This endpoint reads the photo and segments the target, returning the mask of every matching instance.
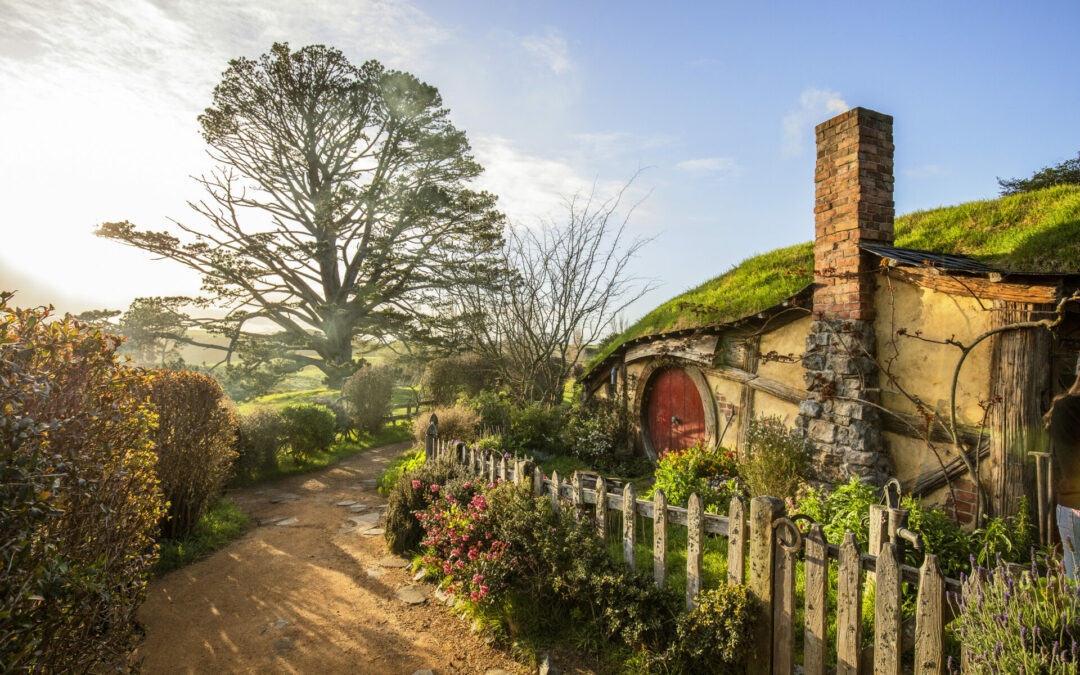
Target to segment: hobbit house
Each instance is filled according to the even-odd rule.
[[[1065,214],[1053,227],[1001,219],[993,202],[984,203],[985,222],[974,209],[963,234],[945,236],[933,211],[894,220],[892,117],[858,107],[818,125],[813,242],[756,257],[650,314],[602,351],[582,376],[584,397],[611,397],[631,411],[631,448],[649,457],[700,442],[744,451],[751,419],[771,415],[806,434],[813,444],[812,479],[828,486],[855,476],[878,485],[896,476],[904,491],[950,507],[960,521],[972,524],[981,493],[983,514],[1014,514],[1022,497],[1047,509],[1057,489],[1060,503],[1080,507],[1080,445],[1074,437],[1048,433],[1046,417],[1052,402],[1080,390],[1076,382],[1080,335],[1080,301],[1070,300],[1080,287],[1080,270],[1046,242],[1059,241],[1068,227],[1080,232],[1080,187],[1052,188],[1042,198],[1055,200]],[[1041,527],[1050,528],[1049,514],[1042,510]],[[989,251],[987,241],[1008,241]]]

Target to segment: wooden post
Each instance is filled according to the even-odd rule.
[[[632,572],[636,571],[635,549],[636,533],[636,490],[633,484],[628,482],[623,489],[623,510],[623,552],[625,561]]]
[[[900,567],[896,545],[891,542],[885,542],[877,559],[876,570],[875,603],[874,675],[900,675],[902,641],[901,636],[901,586]]]
[[[883,542],[889,540],[888,531],[888,506],[880,504],[874,504],[869,507],[869,543],[867,553],[876,557],[879,553]]]
[[[703,547],[704,529],[702,500],[699,495],[695,493],[690,496],[688,506],[687,530],[686,575],[686,605],[688,611],[692,611],[696,606],[697,597],[701,590],[702,576]]]
[[[745,504],[741,498],[733,497],[730,503],[729,512],[728,559],[728,575],[727,584],[732,585],[740,585],[745,581],[746,535],[746,525]]]
[[[436,414],[432,413],[429,419],[429,423],[426,434],[425,451],[425,462],[433,460],[436,454],[438,435],[438,419]]]
[[[596,484],[596,508],[595,513],[596,525],[600,538],[606,541],[608,516],[607,491],[606,479],[602,476],[599,476]]]
[[[572,474],[572,494],[573,514],[576,521],[580,522],[583,516],[584,503],[584,499],[581,474],[578,470]]]
[[[514,482],[517,486],[523,484],[525,480],[525,461],[520,459],[515,459],[514,470]]]
[[[859,660],[861,641],[862,572],[860,562],[860,554],[854,533],[848,531],[840,548],[838,578],[837,619],[837,675],[856,675],[860,673]]]
[[[654,536],[653,547],[654,569],[654,579],[658,588],[665,589],[667,584],[667,531],[668,519],[666,498],[662,489],[656,488],[654,496],[653,532]]]
[[[552,483],[551,504],[553,510],[556,514],[560,512],[560,477],[557,470],[553,471],[551,479]]]
[[[944,617],[945,597],[943,577],[935,554],[927,554],[923,565],[920,570],[920,576],[916,615],[915,664],[914,672],[918,675],[942,675],[945,671],[945,662],[943,638],[945,622]]]
[[[772,522],[785,514],[783,501],[772,497],[760,496],[751,500],[749,524],[749,556],[748,583],[750,595],[757,600],[760,612],[754,633],[753,650],[750,655],[747,673],[766,675],[771,672],[773,585],[773,533]]]
[[[773,528],[776,535],[774,557],[773,667],[772,671],[774,675],[792,675],[794,671],[795,576],[795,564],[797,552],[801,549],[802,539],[795,525],[787,517],[779,520],[792,536],[790,545],[782,540],[784,533],[782,529]]]
[[[538,498],[544,495],[544,479],[543,472],[540,466],[535,466],[533,472],[533,487],[534,493]]]
[[[499,462],[499,476],[500,480],[505,481],[507,478],[507,459],[504,455]]]
[[[827,634],[828,548],[822,524],[814,523],[806,537],[805,552],[805,601],[804,624],[804,675],[824,675],[826,666]]]
[[[488,484],[495,484],[496,474],[496,464],[494,454],[489,455],[487,465],[488,463]]]

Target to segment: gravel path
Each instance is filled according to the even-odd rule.
[[[389,555],[382,534],[380,518],[385,501],[376,491],[374,481],[383,466],[409,445],[404,443],[365,452],[327,469],[228,493],[259,525],[241,539],[201,561],[152,582],[138,617],[148,634],[137,652],[146,673],[359,673],[411,675],[416,671],[430,669],[437,675],[453,673],[482,673],[501,668],[514,673],[527,672],[503,653],[490,647],[432,598],[432,586],[413,583],[403,560]]]

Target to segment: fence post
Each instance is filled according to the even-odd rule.
[[[891,542],[885,542],[877,559],[876,568],[874,642],[874,675],[900,675],[902,639],[901,632],[901,586],[900,565],[897,555],[897,546]]]
[[[599,476],[596,485],[596,505],[595,516],[598,533],[602,540],[606,541],[608,516],[607,491],[606,479],[603,476]]]
[[[696,606],[697,597],[701,590],[704,528],[702,500],[696,492],[689,497],[687,522],[686,583],[686,606],[688,611],[692,611]]]
[[[456,449],[455,458],[458,464],[464,466],[466,463],[467,447],[464,442],[459,442]]]
[[[437,451],[438,431],[438,419],[436,414],[432,413],[429,419],[429,423],[426,434],[425,453],[425,462],[431,461],[435,456]]]
[[[636,562],[634,551],[636,536],[636,490],[633,484],[628,482],[623,487],[623,505],[623,549],[624,559],[632,573],[636,571]]]
[[[496,464],[494,455],[493,453],[489,455],[487,464],[488,464],[487,470],[488,476],[488,484],[495,484],[496,472]]]
[[[507,459],[505,455],[500,459],[499,466],[499,477],[502,481],[506,481],[507,477],[507,472],[508,464]]]
[[[666,588],[667,582],[667,530],[668,518],[666,497],[662,489],[656,488],[654,495],[654,508],[653,523],[654,539],[653,543],[654,575],[655,582],[658,588],[662,589]]]
[[[828,547],[821,523],[814,523],[806,537],[805,552],[805,602],[804,625],[804,675],[824,675],[826,661],[828,568]]]
[[[795,572],[796,555],[802,549],[803,539],[798,529],[790,519],[783,517],[774,522],[775,545],[774,552],[774,584],[773,671],[774,675],[792,675],[794,667]],[[782,531],[778,525],[783,526],[788,529],[792,539],[790,545],[783,540]]]
[[[583,516],[584,502],[582,480],[580,471],[575,471],[572,475],[572,494],[573,514],[576,521],[580,522]]]
[[[860,672],[859,661],[862,636],[861,608],[862,604],[862,573],[860,559],[860,554],[854,533],[849,531],[845,535],[839,556],[837,612],[837,675],[856,675]]]
[[[772,522],[784,514],[784,502],[773,497],[761,496],[751,500],[749,524],[749,565],[747,582],[750,594],[758,601],[759,615],[754,634],[754,647],[749,659],[747,671],[749,675],[768,675],[771,671],[773,591],[773,553],[774,547]]]
[[[552,483],[551,504],[553,510],[556,514],[560,512],[560,478],[558,470],[553,471],[551,479]]]
[[[927,554],[920,570],[920,576],[916,615],[915,666],[914,672],[918,675],[943,675],[945,665],[943,640],[945,595],[943,577],[935,554]]]
[[[544,478],[542,468],[539,466],[535,466],[533,470],[533,486],[534,494],[538,497],[542,497],[544,490]]]
[[[746,525],[745,502],[739,497],[732,497],[729,510],[728,577],[727,584],[732,585],[739,585],[744,583],[745,577],[746,537]]]

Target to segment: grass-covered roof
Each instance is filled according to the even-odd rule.
[[[1025,272],[1080,273],[1080,186],[1059,186],[1033,192],[916,212],[897,218],[895,222],[895,246],[969,256],[1001,270]],[[650,312],[603,348],[591,362],[590,367],[600,362],[627,341],[640,336],[727,322],[760,311],[777,304],[811,283],[813,278],[813,249],[811,241],[748,258],[722,274],[669,300]]]

